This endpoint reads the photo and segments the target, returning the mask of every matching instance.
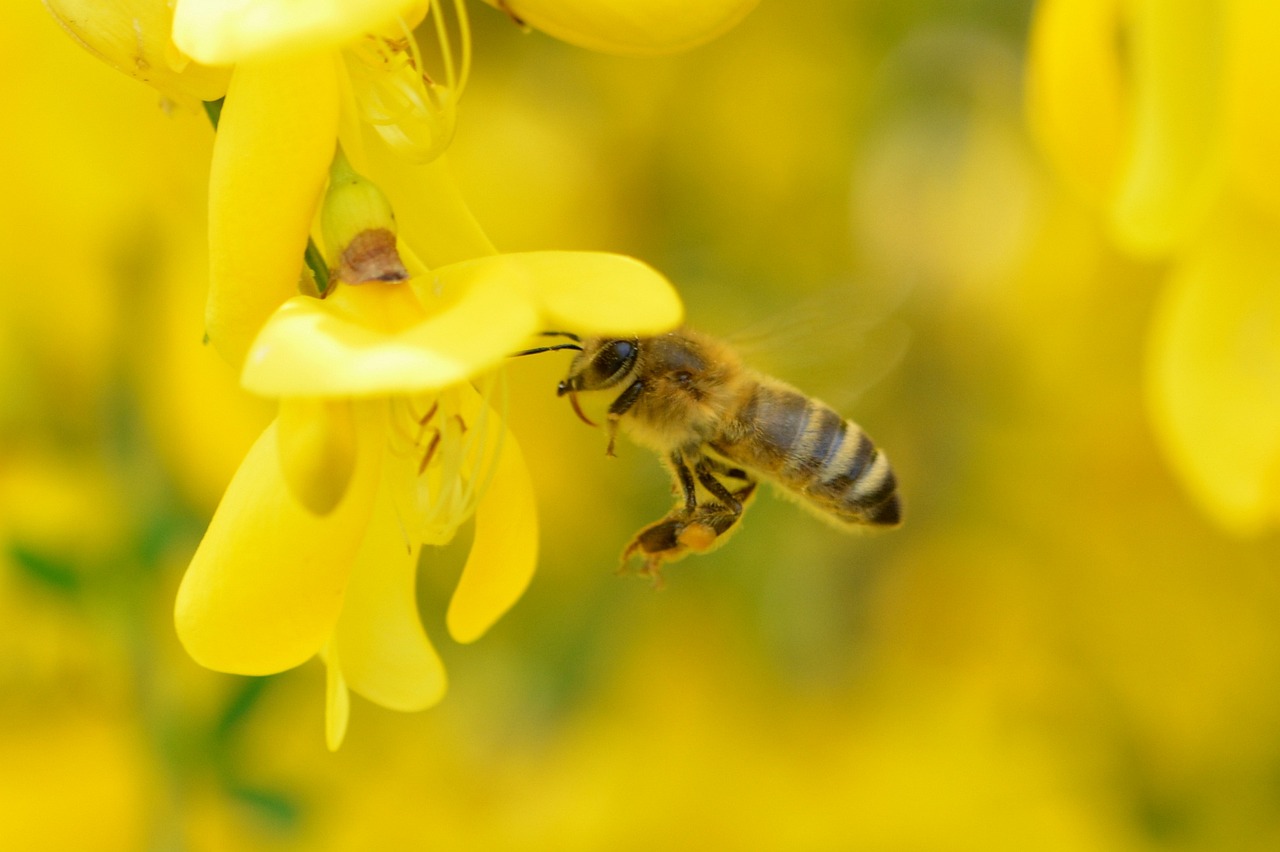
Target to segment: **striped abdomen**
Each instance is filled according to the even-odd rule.
[[[763,474],[836,519],[850,524],[895,525],[901,520],[895,477],[887,458],[860,428],[821,402],[811,399],[784,384],[757,383],[737,412],[732,426],[710,443],[712,449],[739,464]]]

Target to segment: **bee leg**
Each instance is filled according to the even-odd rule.
[[[615,440],[620,417],[633,407],[645,389],[644,382],[638,378],[622,392],[608,408],[608,431],[609,439],[606,451],[606,456],[614,456]]]
[[[660,570],[663,564],[678,560],[692,553],[705,553],[717,547],[737,525],[741,518],[746,504],[754,494],[757,483],[745,475],[746,484],[731,492],[718,483],[730,500],[704,503],[690,508],[678,507],[662,519],[642,529],[623,552],[624,567],[633,557],[640,556],[645,560],[638,573],[653,579],[656,586],[661,586]]]
[[[737,526],[748,502],[754,494],[757,483],[747,472],[735,468],[729,469],[703,456],[694,468],[699,481],[718,501],[699,506],[690,519],[692,526],[699,526],[711,531],[713,535],[711,541],[687,540],[685,533],[678,537],[689,548],[704,551],[722,543],[727,534]],[[723,474],[744,481],[743,485],[732,491],[716,478],[711,467],[723,468]]]
[[[695,479],[680,450],[670,454],[667,459],[681,495],[681,503],[660,520],[649,525],[638,532],[623,553],[621,573],[625,573],[627,563],[637,555],[644,557],[644,562],[638,573],[653,578],[655,586],[661,586],[660,568],[664,561],[673,561],[682,557],[688,548],[681,538],[687,538],[691,523],[690,519],[697,509],[697,495]]]
[[[753,479],[747,478],[747,483],[742,487],[732,492],[734,496],[745,509],[747,503],[753,495],[758,483]]]
[[[684,502],[685,511],[691,513],[697,508],[696,487],[693,476],[684,460],[682,453],[678,451],[671,454],[669,460],[680,484]]]
[[[682,523],[672,518],[665,518],[660,521],[650,525],[638,532],[623,554],[619,573],[627,573],[628,565],[635,556],[643,556],[643,562],[637,573],[650,579],[655,589],[663,588],[661,568],[663,562],[683,555],[677,539],[678,532]]]
[[[711,462],[703,455],[695,466],[695,472],[699,482],[715,497],[733,512],[740,514],[742,510],[742,504],[727,487],[716,478],[711,468]],[[748,478],[743,471],[743,478]]]
[[[625,571],[627,565],[635,556],[643,557],[643,562],[638,572],[642,576],[650,578],[657,589],[663,586],[661,570],[665,563],[677,561],[690,553],[701,552],[713,546],[718,536],[713,528],[700,520],[690,520],[684,510],[676,510],[665,518],[646,527],[638,533],[623,553],[621,573]]]
[[[749,499],[753,496],[757,483],[747,472],[730,467],[701,455],[691,471],[683,451],[675,451],[667,458],[680,488],[682,502],[662,519],[647,526],[638,532],[623,553],[623,567],[636,556],[643,557],[644,561],[638,573],[653,579],[656,586],[661,586],[661,568],[664,563],[676,561],[691,553],[703,553],[715,548],[737,524]],[[698,504],[696,483],[700,483],[716,499],[711,502]],[[716,478],[716,473],[744,482],[732,491]]]
[[[704,454],[703,459],[711,470],[718,475],[732,479],[753,482],[753,477],[747,472],[740,468],[732,467],[716,458]]]

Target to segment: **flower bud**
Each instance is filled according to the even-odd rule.
[[[516,19],[557,38],[581,47],[608,53],[631,55],[646,55],[672,53],[691,48],[712,40],[736,25],[754,8],[759,0],[485,0]]]
[[[340,152],[335,160],[321,213],[322,233],[330,255],[330,266],[334,280],[352,284],[358,284],[374,281],[403,281],[409,277],[400,259],[396,246],[396,225],[393,211],[386,197],[376,185],[351,169]]]
[[[162,95],[178,103],[216,100],[225,94],[229,77],[229,69],[209,67],[193,62],[176,48],[170,38],[173,16],[171,6],[163,0],[44,0],[45,7],[70,35],[86,49],[116,69],[157,89]]]

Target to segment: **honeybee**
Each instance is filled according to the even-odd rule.
[[[720,545],[737,526],[761,479],[769,481],[838,527],[893,527],[902,521],[895,476],[887,458],[857,424],[791,386],[746,367],[731,346],[694,330],[683,329],[651,338],[579,338],[566,332],[547,332],[575,342],[532,350],[579,349],[556,393],[569,398],[578,417],[595,426],[578,405],[578,393],[622,389],[607,410],[608,455],[613,455],[619,426],[636,442],[655,451],[671,472],[679,502],[666,516],[640,530],[622,553],[624,566],[637,556],[643,559],[642,573],[658,579],[662,565],[692,553],[704,553]]]

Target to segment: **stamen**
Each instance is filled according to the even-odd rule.
[[[436,429],[434,435],[429,444],[425,452],[419,465],[418,472],[420,476],[426,471],[439,445],[442,438],[442,433]]]
[[[468,15],[466,9],[465,0],[454,0],[454,9],[458,20],[459,38],[461,59],[456,87],[459,97],[466,87],[469,79],[472,55],[471,50],[471,38]]]
[[[400,398],[393,406],[393,417],[397,422],[391,432],[393,448],[408,449],[395,455],[412,457],[412,465],[396,465],[396,510],[399,521],[413,540],[436,544],[447,542],[473,513],[493,477],[504,434],[506,386],[502,375],[477,380],[474,390],[465,386],[445,389],[434,396],[426,414],[418,414],[422,407],[414,399]],[[410,444],[407,440],[415,431],[418,437]],[[494,403],[495,389],[502,399]]]
[[[480,406],[468,438],[469,452],[474,460],[474,467],[467,479],[461,498],[464,509],[468,515],[472,513],[486,489],[496,467],[496,459],[501,451],[504,432],[502,425],[505,421],[506,389],[505,376],[500,374],[495,378],[492,374],[479,379],[476,389],[480,394]],[[493,411],[490,399],[495,385],[500,385],[503,395],[503,410],[498,419],[496,440],[493,440],[489,432]],[[494,445],[490,452],[487,445],[492,441]]]
[[[452,53],[443,16],[433,2],[428,8],[427,16],[432,18],[443,63],[445,74],[445,85],[451,90],[455,89],[456,79],[454,69]],[[416,56],[420,61],[420,55]]]
[[[439,408],[439,400],[435,399],[432,405],[426,414],[418,419],[419,429],[415,442],[420,444],[426,429],[437,412]],[[410,405],[410,410],[412,413],[412,406]]]
[[[410,429],[409,423],[419,423],[419,418],[413,408],[412,402],[407,397],[392,397],[390,408],[390,435],[389,446],[392,453],[398,457],[416,456],[423,434],[421,430],[415,435]]]
[[[416,39],[403,21],[398,22],[403,34],[395,38],[370,34],[344,53],[357,104],[363,118],[377,129],[386,141],[404,156],[421,163],[432,161],[447,147],[453,137],[456,107],[470,73],[471,53],[469,20],[462,0],[454,0],[459,57],[456,61],[449,25],[438,3],[430,2],[425,17],[431,17],[443,82],[437,82],[427,70]]]

